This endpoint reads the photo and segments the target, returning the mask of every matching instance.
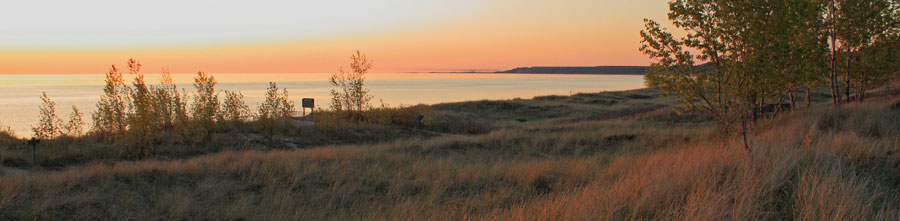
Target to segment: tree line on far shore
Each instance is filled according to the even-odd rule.
[[[811,94],[821,88],[828,88],[834,105],[856,100],[861,101],[867,97],[865,92],[882,84],[900,69],[900,8],[895,0],[800,0],[778,1],[688,0],[670,1],[668,17],[676,28],[683,30],[685,36],[677,37],[655,21],[647,19],[641,34],[643,46],[639,50],[649,56],[653,62],[645,77],[646,84],[676,96],[688,106],[683,110],[702,110],[716,117],[722,133],[728,135],[738,131],[743,136],[745,147],[749,150],[751,146],[747,136],[757,118],[768,109],[783,111],[802,102],[809,107]]]

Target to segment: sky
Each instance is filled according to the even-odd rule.
[[[375,62],[374,72],[491,71],[530,66],[649,65],[649,59],[638,51],[644,17],[666,23],[667,0],[342,0],[318,1],[298,0],[286,1],[264,0],[165,0],[143,1],[121,0],[34,0],[0,2],[0,74],[83,74],[104,73],[112,63],[122,67],[129,58],[139,59],[147,72],[159,72],[164,66],[175,73],[189,73],[201,70],[211,73],[328,73],[348,64],[350,55],[359,50]]]

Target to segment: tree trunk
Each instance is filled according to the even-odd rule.
[[[745,149],[747,152],[751,152],[751,145],[750,145],[748,136],[749,132],[749,123],[747,118],[746,117],[742,117],[741,122],[742,133],[743,141]]]
[[[808,86],[806,89],[806,99],[805,97],[806,106],[808,109],[811,105],[811,90]]]
[[[869,72],[867,71],[863,71],[860,76],[860,80],[858,81],[859,87],[857,91],[857,97],[860,102],[864,101],[866,94],[866,89],[868,82],[868,78]],[[858,62],[862,58],[863,54],[860,54],[858,58],[857,56]]]
[[[789,90],[788,92],[784,94],[778,99],[775,107],[774,112],[772,115],[772,118],[776,117],[779,114],[783,111],[781,103],[782,104],[783,104],[786,97],[790,95],[792,103],[793,101],[792,93]],[[763,104],[763,108],[765,106],[764,102]]]
[[[832,21],[830,33],[831,41],[831,72],[829,78],[831,85],[831,92],[833,103],[835,106],[839,105],[839,92],[837,87],[836,66],[836,39],[837,35],[836,12],[836,0],[832,0],[829,6],[829,13]]]
[[[847,49],[847,61],[846,66],[845,87],[845,97],[847,101],[851,101],[851,93],[850,95],[851,89],[851,61],[852,59],[851,50],[848,46]]]
[[[796,104],[794,94],[792,90],[790,93],[789,91],[789,98],[791,103],[791,107],[792,109],[796,109]]]

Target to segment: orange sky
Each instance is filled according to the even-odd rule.
[[[324,31],[311,35],[289,34],[253,39],[195,41],[142,43],[111,45],[41,45],[28,42],[18,45],[0,44],[0,74],[39,74],[104,73],[110,64],[122,65],[130,57],[140,59],[148,73],[156,73],[163,66],[168,66],[175,73],[185,73],[203,70],[212,73],[289,73],[332,72],[348,62],[350,54],[358,49],[375,61],[375,72],[455,71],[478,70],[500,70],[523,66],[648,65],[648,58],[637,51],[643,18],[652,18],[665,23],[666,0],[591,0],[538,1],[534,0],[492,0],[473,6],[472,10],[462,7],[466,13],[445,15],[376,28],[345,29],[337,31]],[[3,36],[15,37],[16,33],[0,32],[0,41]],[[252,28],[233,30],[237,32],[252,32]],[[66,39],[52,39],[59,43]]]

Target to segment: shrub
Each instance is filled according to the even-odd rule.
[[[32,130],[34,133],[34,137],[41,139],[50,139],[60,135],[62,123],[58,117],[56,113],[55,102],[51,100],[44,91],[41,98],[42,104],[40,107],[40,120],[39,124],[33,127]]]

